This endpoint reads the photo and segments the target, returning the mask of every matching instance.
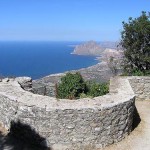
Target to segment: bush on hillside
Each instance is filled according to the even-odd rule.
[[[60,98],[75,99],[79,97],[81,93],[86,93],[86,85],[81,75],[79,74],[81,73],[76,72],[78,73],[72,74],[73,73],[68,73],[64,76],[61,78],[61,82],[58,86],[57,93],[57,97]]]
[[[101,96],[107,94],[109,92],[109,88],[108,83],[100,83],[92,82],[88,82],[87,85],[88,90],[87,95],[94,97]]]
[[[104,83],[101,84],[93,82],[85,82],[80,74],[80,73],[76,72],[78,73],[71,74],[73,73],[67,73],[66,75],[61,78],[61,82],[56,88],[57,94],[56,92],[56,97],[59,98],[64,99],[62,98],[71,99],[83,98],[90,97],[94,97],[104,95],[107,93],[108,93],[108,84]]]

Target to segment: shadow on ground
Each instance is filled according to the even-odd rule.
[[[137,128],[138,124],[139,125],[141,121],[141,119],[136,107],[135,107],[134,111],[133,120],[132,130],[135,130],[133,129]]]
[[[46,139],[42,137],[33,129],[28,125],[26,124],[24,124],[19,121],[16,122],[12,121],[11,124],[10,128],[10,132],[5,136],[0,132],[0,150],[50,150],[52,149],[48,147],[46,143]]]

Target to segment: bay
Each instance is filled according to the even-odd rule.
[[[4,76],[28,76],[33,78],[31,79],[37,79],[45,76],[50,74],[59,73],[71,70],[74,70],[87,67],[95,64],[99,61],[95,60],[95,57],[90,56],[86,56],[72,55],[71,52],[72,52],[74,48],[72,45],[76,45],[82,43],[80,42],[55,42],[43,41],[39,42],[39,41],[30,42],[26,41],[27,42],[15,41],[9,41],[5,42],[1,41],[0,44],[0,74]]]

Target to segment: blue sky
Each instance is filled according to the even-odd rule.
[[[89,40],[106,41],[115,41],[120,39],[120,33],[122,29],[122,21],[126,21],[130,16],[134,17],[138,17],[141,13],[141,11],[150,11],[150,0],[0,0],[0,40],[36,40],[67,41],[85,41]]]

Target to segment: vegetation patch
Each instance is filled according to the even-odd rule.
[[[120,45],[121,45],[124,50],[124,59],[123,61],[124,75],[135,75],[137,76],[150,75],[150,13],[142,12],[141,16],[137,18],[134,19],[130,17],[128,21],[128,23],[123,22],[123,30],[121,34],[122,38]]]
[[[76,99],[81,98],[92,97],[101,96],[107,94],[109,91],[108,84],[106,83],[100,83],[102,84],[88,81],[90,82],[85,82],[80,73],[76,72],[77,73],[68,73],[64,76],[61,78],[61,82],[56,87],[56,97],[61,99],[65,98],[66,99]]]

